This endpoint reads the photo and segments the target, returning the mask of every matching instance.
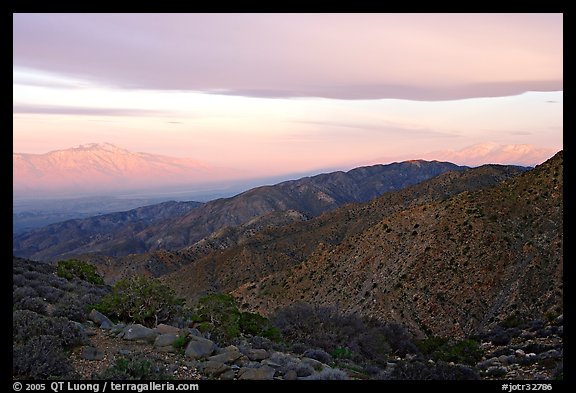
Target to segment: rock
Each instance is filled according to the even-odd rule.
[[[208,339],[195,336],[191,336],[192,339],[189,343],[185,351],[185,355],[194,359],[204,358],[209,356],[213,353],[216,348],[216,344],[212,341]]]
[[[86,360],[102,360],[104,357],[104,352],[101,351],[96,348],[92,347],[84,347],[81,354],[81,357]]]
[[[558,351],[553,349],[548,351],[547,351],[540,354],[538,357],[540,360],[551,359],[558,359],[562,358],[562,354]]]
[[[215,355],[211,356],[207,359],[211,361],[216,361],[226,363],[232,363],[238,359],[242,356],[244,356],[236,349],[231,349],[217,355]]]
[[[154,342],[154,346],[157,347],[165,347],[170,346],[170,348],[179,336],[177,334],[171,333],[167,333],[165,334],[161,334],[157,336]]]
[[[245,352],[245,354],[248,358],[249,359],[253,361],[261,361],[268,358],[269,354],[266,350],[262,349],[250,349]]]
[[[100,328],[106,330],[107,330],[111,329],[114,325],[109,320],[105,320],[100,324]]]
[[[266,365],[271,367],[277,369],[281,367],[281,365],[270,360],[271,359],[266,359],[261,362],[262,365]]]
[[[131,354],[131,351],[127,349],[120,349],[118,350],[118,354],[119,354],[123,356],[127,356]]]
[[[499,362],[498,358],[494,357],[491,358],[478,363],[477,366],[478,368],[482,369],[486,369],[490,367],[495,366],[497,363],[499,366]]]
[[[499,362],[503,365],[507,365],[508,363],[508,356],[506,355],[502,355],[498,357]]]
[[[105,315],[94,309],[92,309],[92,310],[88,316],[89,319],[94,322],[98,325],[102,325],[102,323],[106,322],[111,326],[114,324]]]
[[[136,341],[137,340],[152,341],[156,338],[157,334],[154,330],[139,324],[132,324],[134,325],[129,325],[124,328],[122,338],[126,340]]]
[[[563,326],[559,326],[557,330],[557,333],[556,333],[559,337],[563,337]]]
[[[561,326],[559,325],[563,325],[563,314],[562,314],[558,316],[555,320],[556,325]]]
[[[525,357],[528,358],[535,358],[537,355],[534,353],[527,353]]]
[[[289,370],[285,375],[284,373],[283,379],[286,380],[297,380],[298,378],[297,374],[295,370]]]
[[[233,369],[229,369],[220,375],[220,379],[223,380],[234,380],[236,373]]]
[[[198,337],[203,337],[202,333],[197,329],[195,328],[188,328],[187,330],[189,335],[195,336]]]
[[[526,355],[524,351],[522,349],[518,349],[515,351],[515,355],[519,357],[524,357]]]
[[[326,365],[318,360],[306,357],[305,357],[301,359],[302,363],[308,365],[317,371],[320,371],[326,367]]]
[[[124,323],[120,323],[113,325],[110,329],[111,333],[114,334],[118,334],[122,332],[126,326]]]
[[[272,380],[276,371],[275,369],[269,366],[265,365],[259,368],[244,368],[240,369],[239,374],[239,380]]]
[[[206,374],[211,376],[216,377],[230,369],[227,365],[222,362],[213,360],[208,360],[208,361],[201,364],[200,368],[202,372]]]
[[[163,335],[164,334],[169,334],[169,333],[178,335],[180,333],[180,329],[176,327],[164,324],[158,324],[155,329],[158,333],[159,334]]]

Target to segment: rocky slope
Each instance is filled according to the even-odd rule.
[[[194,298],[201,294],[211,291],[230,291],[242,286],[254,289],[258,281],[272,274],[280,274],[272,279],[280,285],[284,285],[285,278],[278,272],[287,272],[309,259],[311,255],[324,247],[335,246],[347,239],[351,239],[391,215],[419,206],[446,199],[467,190],[471,191],[491,186],[522,173],[524,169],[510,166],[488,165],[482,167],[461,171],[447,172],[432,179],[396,192],[391,192],[364,204],[352,204],[324,214],[316,218],[260,232],[247,237],[245,231],[241,242],[230,247],[238,237],[237,233],[231,236],[229,232],[207,238],[186,249],[170,255],[171,259],[186,261],[180,269],[161,278],[187,298]],[[134,258],[127,258],[115,263],[119,270],[130,272],[127,268],[151,272],[141,260],[136,262]],[[145,259],[149,266],[161,265],[160,260],[166,260],[167,255],[154,254]],[[273,300],[272,304],[262,304],[262,309],[275,305]],[[286,298],[286,302],[298,299],[299,295],[295,298]]]
[[[189,246],[219,230],[247,223],[256,218],[276,212],[296,211],[297,216],[312,217],[351,202],[365,202],[386,192],[401,189],[451,170],[462,170],[466,168],[443,162],[408,161],[400,163],[357,168],[347,172],[335,172],[253,189],[233,197],[208,202],[198,209],[191,210],[169,220],[161,220],[142,226],[128,227],[120,236],[109,236],[109,230],[95,218],[71,221],[64,224],[56,224],[16,236],[14,240],[13,253],[19,256],[40,260],[52,260],[79,254],[94,254],[118,256],[157,250],[173,250]],[[265,220],[274,225],[270,220],[279,218],[278,224],[284,223],[293,216],[281,214],[268,216]],[[60,239],[53,234],[63,234]]]
[[[559,152],[552,158],[534,169],[496,185],[473,192],[466,191],[447,199],[424,202],[386,216],[369,227],[348,236],[338,244],[323,243],[303,262],[280,272],[269,272],[268,276],[248,282],[233,292],[254,309],[267,312],[285,304],[300,300],[316,304],[335,304],[342,310],[402,323],[418,335],[433,334],[457,337],[480,331],[511,316],[523,320],[543,317],[548,312],[563,313],[563,153]]]

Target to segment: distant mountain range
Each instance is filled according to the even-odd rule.
[[[15,196],[37,196],[39,192],[44,195],[65,195],[76,196],[96,193],[100,195],[106,192],[138,189],[203,182],[208,184],[216,177],[228,176],[232,178],[238,174],[212,167],[198,161],[186,158],[178,158],[142,153],[131,152],[108,143],[97,144],[93,143],[69,149],[52,151],[45,154],[33,154],[13,153],[13,190]]]
[[[225,228],[238,226],[272,213],[277,213],[272,221],[305,220],[348,203],[368,201],[386,192],[398,190],[448,171],[467,169],[447,162],[407,161],[406,162],[357,168],[347,172],[334,172],[252,189],[234,197],[211,201],[198,208],[169,217],[162,214],[164,205],[159,205],[155,211],[159,218],[142,226],[140,222],[122,221],[122,225],[111,227],[108,222],[118,222],[119,213],[58,223],[19,234],[14,237],[13,252],[18,256],[41,260],[57,259],[74,255],[95,253],[101,255],[118,256],[162,249],[171,250],[187,247],[212,234]],[[280,213],[294,210],[295,214],[287,215]],[[134,216],[128,212],[127,217]]]

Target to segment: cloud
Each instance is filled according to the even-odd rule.
[[[516,95],[528,91],[563,91],[563,14],[209,14],[13,14],[13,65],[21,67],[128,89],[185,90],[216,94],[271,98],[320,97],[334,99],[384,99],[388,98],[429,101]]]
[[[447,161],[462,165],[477,166],[489,163],[498,164],[504,164],[528,166],[535,166],[545,161],[554,155],[557,151],[550,148],[542,148],[527,144],[499,144],[491,142],[487,142],[469,146],[460,150],[449,150],[432,152],[421,155],[423,159],[433,159],[441,161]]]
[[[106,108],[84,107],[54,106],[32,105],[13,105],[13,114],[32,114],[55,115],[106,116],[163,116],[167,115],[167,112],[161,111],[136,109],[118,108]]]

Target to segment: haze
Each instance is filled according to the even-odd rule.
[[[328,168],[348,169],[360,165],[407,159],[440,159],[466,165],[479,165],[486,162],[537,165],[550,157],[563,146],[563,15],[557,14],[97,14],[13,14],[13,151],[19,153],[43,153],[93,142],[114,144],[130,151],[190,158],[212,167],[227,168],[254,176],[270,176]]]

